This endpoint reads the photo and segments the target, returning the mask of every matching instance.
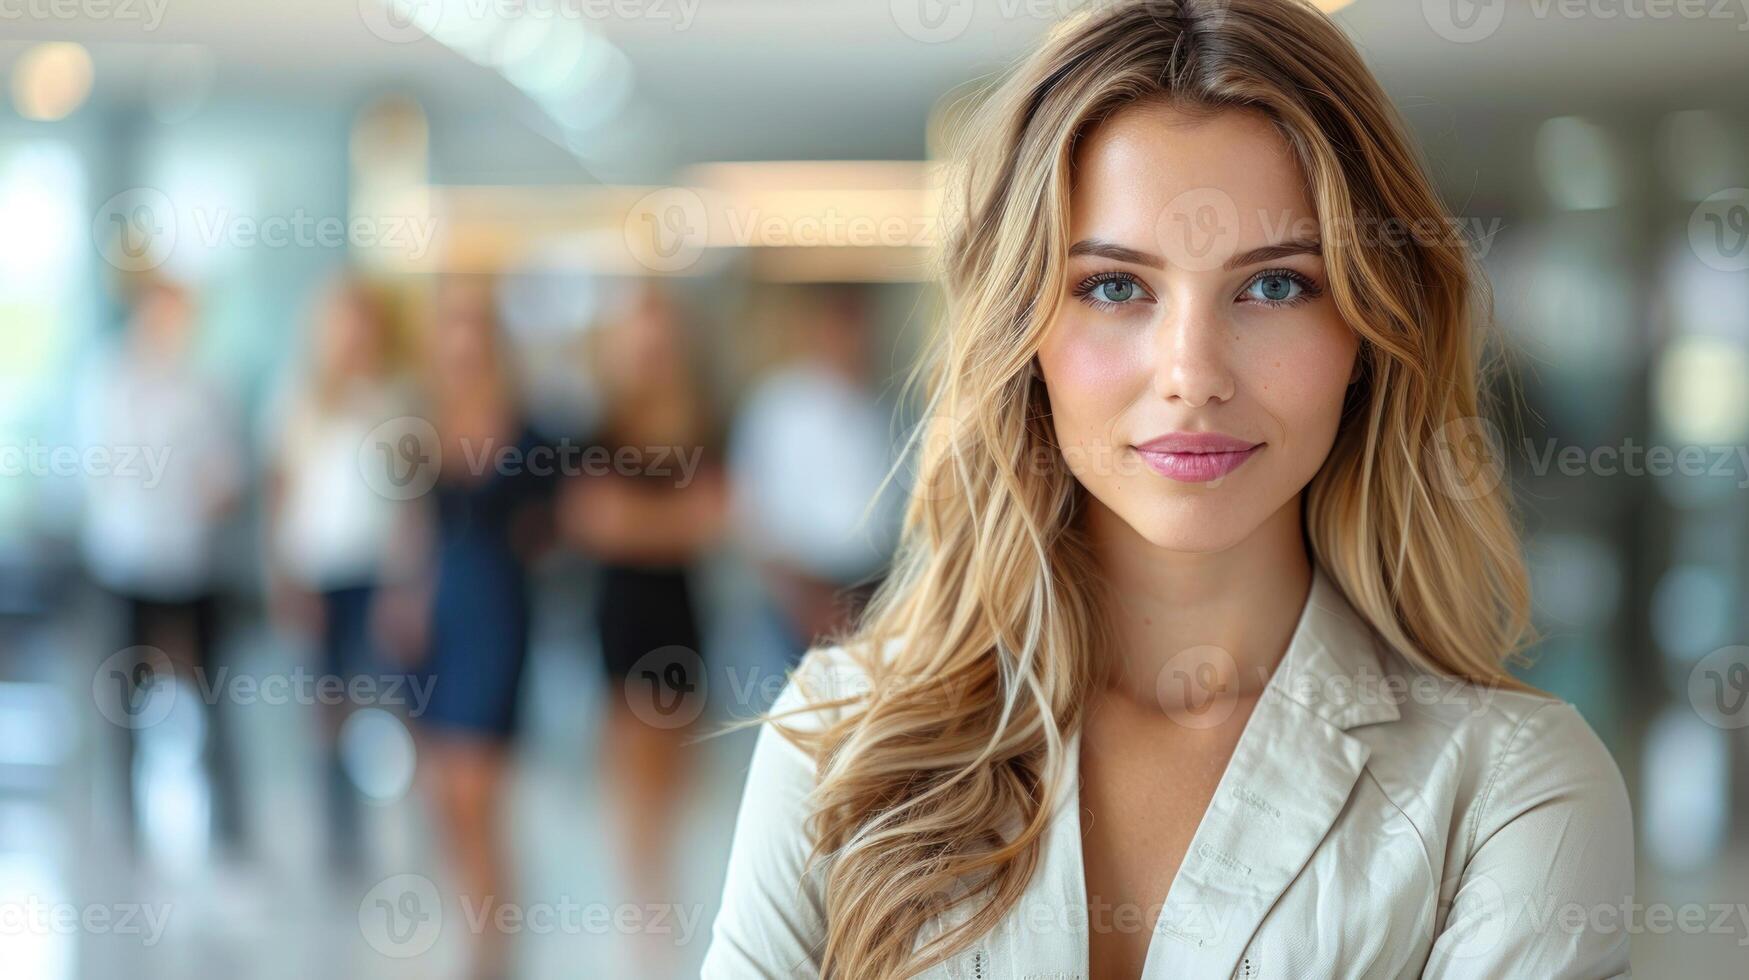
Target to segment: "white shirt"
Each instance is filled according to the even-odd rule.
[[[325,412],[305,398],[287,394],[279,407],[277,461],[284,480],[282,512],[275,533],[276,550],[287,571],[298,583],[315,590],[377,583],[403,504],[378,492],[361,472],[370,459],[373,430],[408,413],[409,399],[391,385],[354,385]]]
[[[829,581],[849,583],[884,563],[897,532],[899,493],[894,485],[879,493],[893,459],[890,420],[876,399],[841,376],[817,367],[802,365],[781,370],[760,384],[735,424],[729,459],[738,524],[756,550]]]
[[[1147,980],[1224,977],[1339,978],[1596,978],[1629,976],[1627,917],[1634,887],[1631,812],[1622,778],[1609,753],[1571,705],[1551,698],[1482,688],[1423,671],[1376,640],[1326,573],[1315,565],[1314,582],[1291,642],[1251,716],[1158,915],[1142,976]],[[804,877],[806,797],[814,782],[813,762],[767,723],[759,734],[734,836],[722,903],[702,972],[704,980],[816,977],[825,930],[819,870]],[[1022,899],[995,930],[923,977],[1087,980],[1089,949],[1077,791],[1065,793],[1051,821],[1037,870]],[[973,912],[967,903],[932,921],[921,940]],[[803,703],[793,678],[774,710]],[[1070,740],[1071,786],[1078,786],[1078,732]],[[839,648],[822,659],[835,672],[851,667]]]
[[[106,587],[157,599],[184,599],[203,593],[212,586],[215,540],[219,524],[214,504],[237,492],[243,481],[240,444],[229,401],[189,363],[156,363],[118,354],[107,358],[90,376],[80,400],[80,440],[87,449],[106,451],[111,464],[85,475],[84,556],[94,577]]]

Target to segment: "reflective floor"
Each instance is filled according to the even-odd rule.
[[[374,763],[350,770],[382,800],[363,809],[360,859],[340,868],[328,856],[318,710],[306,704],[274,703],[263,692],[223,720],[238,755],[245,846],[230,854],[207,841],[208,786],[179,740],[200,735],[196,715],[192,734],[175,715],[154,726],[136,764],[143,775],[141,857],[134,857],[123,800],[124,732],[94,709],[93,679],[104,621],[90,608],[5,636],[0,652],[0,916],[0,976],[12,980],[375,977],[469,978],[468,937],[493,928],[509,937],[511,977],[695,976],[705,948],[752,734],[741,732],[702,742],[676,853],[672,894],[628,899],[637,893],[623,875],[593,763],[602,751],[598,709],[607,692],[599,671],[565,637],[537,643],[525,689],[525,719],[509,795],[509,849],[515,873],[514,899],[489,908],[457,899],[420,786],[411,780],[412,740],[385,714],[374,732],[353,733]],[[235,675],[258,678],[294,676],[301,662],[261,626],[245,627],[230,640]],[[761,664],[756,625],[730,619],[718,668],[743,664],[742,678],[782,666]]]
[[[316,711],[306,705],[254,703],[233,714],[248,845],[243,856],[225,855],[203,839],[206,788],[193,768],[157,759],[142,819],[145,857],[133,858],[120,796],[120,731],[93,708],[91,659],[102,617],[76,609],[53,623],[6,634],[0,671],[0,977],[39,980],[86,978],[270,980],[317,977],[458,979],[468,976],[468,936],[495,927],[510,935],[511,976],[533,978],[694,976],[705,949],[751,738],[746,732],[704,742],[676,854],[673,894],[637,901],[623,874],[593,762],[602,750],[598,725],[603,686],[593,665],[558,641],[539,643],[527,689],[527,729],[518,751],[510,807],[517,896],[505,906],[485,910],[455,899],[420,790],[390,763],[364,775],[384,801],[365,810],[363,858],[338,869],[326,854]],[[1749,855],[1739,850],[1695,873],[1673,878],[1643,869],[1634,942],[1635,973],[1641,977],[1732,978],[1749,975],[1749,907],[1739,904],[1749,878]],[[293,671],[296,657],[257,625],[234,637],[237,673],[264,677]],[[754,623],[729,620],[720,644],[745,679],[765,669]],[[376,733],[375,757],[394,760],[392,727]]]

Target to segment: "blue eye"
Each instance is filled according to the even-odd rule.
[[[1123,303],[1133,298],[1136,291],[1134,282],[1119,280],[1111,280],[1097,284],[1092,293],[1097,298],[1106,302]]]
[[[1088,277],[1076,286],[1073,291],[1076,296],[1096,307],[1107,308],[1130,305],[1145,299],[1145,291],[1139,282],[1130,274],[1118,272],[1107,272]]]
[[[1316,297],[1319,293],[1317,285],[1304,276],[1291,270],[1266,270],[1251,281],[1240,296],[1242,300],[1269,306],[1287,306]]]

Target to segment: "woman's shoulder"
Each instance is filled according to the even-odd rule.
[[[1420,786],[1444,785],[1454,797],[1454,809],[1464,816],[1472,847],[1492,829],[1536,808],[1553,807],[1566,810],[1569,816],[1618,835],[1629,834],[1631,807],[1620,768],[1605,744],[1574,704],[1548,694],[1445,676],[1393,656],[1385,671],[1400,678],[1400,717],[1387,743],[1373,748],[1399,756],[1396,768],[1403,773],[1418,772]]]
[[[899,645],[897,640],[881,644],[862,642],[828,643],[809,648],[791,672],[781,692],[773,703],[770,715],[777,717],[788,727],[804,730],[818,731],[837,723],[872,691],[876,679],[883,675]]]
[[[870,688],[872,673],[855,648],[838,644],[826,644],[809,649],[789,673],[782,689],[760,719],[744,791],[743,820],[762,829],[768,844],[783,836],[787,848],[804,835],[800,822],[808,811],[807,797],[815,789],[821,743],[816,737],[838,724]]]
[[[1518,966],[1513,975],[1623,976],[1627,965],[1627,934],[1612,929],[1550,930],[1545,917],[1570,908],[1626,908],[1633,899],[1635,843],[1631,802],[1619,768],[1607,747],[1573,704],[1548,694],[1456,679],[1407,664],[1393,655],[1399,669],[1385,671],[1407,683],[1396,721],[1356,731],[1372,748],[1368,764],[1378,786],[1414,828],[1444,880],[1459,882],[1428,963],[1427,976],[1498,975],[1506,962]]]
[[[1497,757],[1521,746],[1527,737],[1536,739],[1543,752],[1576,761],[1587,759],[1598,761],[1610,760],[1607,749],[1573,704],[1548,693],[1445,675],[1396,655],[1385,657],[1385,680],[1395,690],[1402,721],[1425,732],[1428,738],[1441,742],[1458,741]]]

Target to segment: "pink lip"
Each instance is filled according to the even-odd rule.
[[[1183,482],[1206,482],[1218,479],[1236,469],[1263,447],[1264,443],[1253,443],[1218,433],[1174,432],[1149,440],[1134,447],[1151,469],[1166,477]]]

